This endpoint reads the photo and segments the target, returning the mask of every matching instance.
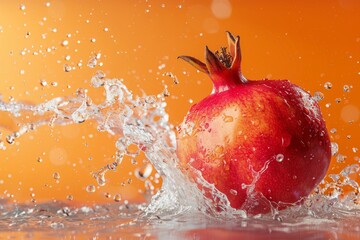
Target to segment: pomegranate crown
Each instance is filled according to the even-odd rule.
[[[213,92],[219,92],[224,91],[228,89],[247,82],[246,78],[242,75],[241,70],[241,60],[240,37],[238,36],[234,37],[231,33],[227,31],[228,47],[229,53],[226,47],[222,47],[220,50],[213,53],[206,45],[205,52],[205,63],[193,57],[189,56],[181,56],[177,57],[184,60],[189,63],[196,68],[196,69],[209,75],[214,84],[214,88]]]

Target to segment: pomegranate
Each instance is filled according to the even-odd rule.
[[[233,208],[246,210],[249,214],[268,213],[273,205],[281,210],[289,204],[299,203],[304,197],[308,196],[324,177],[330,163],[331,151],[329,136],[317,102],[304,90],[286,80],[248,80],[241,73],[241,59],[240,40],[239,36],[235,37],[228,32],[228,49],[222,48],[214,54],[206,46],[205,63],[189,56],[179,56],[202,72],[208,74],[213,83],[213,90],[210,95],[198,103],[192,106],[183,122],[178,128],[177,143],[177,152],[182,168],[193,177],[199,177],[193,172],[200,172],[204,179],[226,195]]]

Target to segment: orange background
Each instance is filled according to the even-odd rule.
[[[211,92],[211,82],[204,74],[198,73],[189,65],[175,58],[179,55],[191,55],[203,60],[205,44],[215,51],[226,44],[226,30],[241,36],[243,73],[249,79],[288,79],[313,93],[320,90],[325,97],[320,104],[329,129],[336,128],[337,132],[331,135],[332,141],[339,143],[340,153],[348,157],[343,164],[333,160],[330,171],[337,172],[347,165],[356,161],[358,155],[351,148],[357,148],[359,142],[360,88],[360,5],[357,0],[293,1],[242,0],[238,1],[217,0],[145,1],[0,1],[0,93],[6,102],[11,96],[16,101],[39,103],[57,96],[74,95],[77,88],[86,88],[95,100],[103,99],[101,90],[91,88],[90,81],[96,70],[102,70],[111,78],[123,78],[126,85],[137,95],[143,90],[148,94],[162,93],[165,83],[170,93],[167,109],[172,123],[180,123],[191,104],[189,100],[198,101]],[[138,157],[138,165],[133,166],[128,158],[117,171],[106,174],[109,180],[105,187],[98,188],[93,194],[85,191],[87,184],[97,184],[90,173],[111,162],[115,151],[115,137],[99,132],[90,121],[82,124],[63,127],[42,127],[21,137],[12,146],[6,143],[7,151],[0,150],[0,195],[12,201],[30,201],[33,196],[38,202],[53,199],[64,201],[70,193],[74,202],[86,203],[114,201],[104,197],[106,191],[112,195],[119,193],[126,199],[131,201],[144,199],[138,190],[143,189],[144,183],[132,176],[134,169],[142,164],[143,156]],[[17,120],[4,113],[0,113],[0,128],[2,142],[9,132],[17,129]],[[87,67],[87,61],[97,53],[102,53],[96,68]],[[167,76],[162,76],[166,72],[171,72],[177,76],[180,83],[176,84]],[[333,86],[331,90],[325,90],[324,83],[330,81]],[[58,183],[53,177],[54,172],[58,172],[60,176]],[[69,72],[64,71],[64,64],[74,68]],[[344,85],[350,85],[350,92],[343,92]],[[69,41],[67,47],[60,44],[65,40]],[[41,80],[47,81],[47,86],[40,85]],[[126,184],[129,177],[133,180],[131,184]],[[57,82],[58,86],[52,86],[51,82]],[[44,160],[40,163],[36,160],[40,157]],[[340,104],[334,101],[340,97]]]

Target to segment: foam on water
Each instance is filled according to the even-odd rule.
[[[176,142],[174,129],[168,120],[168,116],[165,110],[166,103],[160,98],[156,96],[134,96],[119,79],[109,79],[105,77],[104,73],[99,71],[92,79],[93,88],[104,88],[106,99],[101,103],[95,105],[85,89],[78,89],[75,97],[57,97],[49,101],[36,105],[0,101],[0,111],[7,111],[17,118],[25,112],[31,112],[36,120],[29,123],[22,123],[19,129],[6,137],[7,142],[11,144],[22,135],[44,125],[61,125],[81,123],[85,121],[96,121],[98,131],[105,131],[117,137],[116,146],[117,150],[114,162],[105,166],[93,174],[100,187],[106,183],[106,173],[120,167],[123,157],[127,155],[132,157],[142,151],[162,178],[163,182],[161,190],[154,195],[148,205],[123,205],[118,209],[116,215],[111,215],[107,210],[115,206],[103,206],[76,208],[72,209],[61,206],[56,206],[57,211],[45,204],[32,208],[25,206],[9,207],[6,202],[2,204],[2,220],[9,219],[6,223],[14,219],[38,219],[41,214],[41,209],[47,208],[47,212],[55,211],[46,226],[63,228],[72,224],[71,219],[80,219],[85,210],[95,219],[111,219],[117,223],[114,227],[129,227],[133,224],[144,227],[145,222],[150,222],[159,228],[168,226],[163,223],[179,225],[186,230],[202,224],[209,226],[218,226],[222,221],[232,219],[232,225],[242,229],[246,227],[271,229],[275,231],[291,232],[317,224],[325,229],[342,221],[347,222],[349,218],[359,219],[359,187],[357,182],[352,180],[352,176],[358,173],[360,169],[358,164],[349,165],[338,174],[329,175],[332,182],[325,182],[315,190],[313,194],[307,198],[302,200],[302,204],[295,205],[282,211],[277,211],[277,206],[273,204],[272,213],[265,215],[247,216],[246,211],[233,209],[230,205],[225,195],[218,191],[214,186],[203,179],[200,172],[192,169],[198,176],[196,182],[191,181],[181,171],[176,154]],[[256,201],[265,201],[261,194],[254,192],[254,186],[261,175],[273,161],[279,161],[282,156],[274,156],[263,167],[259,172],[253,171],[253,182],[247,187],[248,199],[246,204],[249,208]],[[151,166],[138,171],[139,177],[151,174]],[[340,197],[345,186],[355,189],[344,197]],[[134,152],[128,148],[134,145],[140,150]],[[12,222],[13,226],[20,227],[20,223]],[[5,150],[7,146],[3,143],[0,148]],[[359,230],[348,224],[355,232]],[[1,222],[0,228],[4,228],[4,222]],[[123,219],[136,219],[129,222]],[[337,148],[332,151],[337,155]],[[205,199],[204,195],[213,196]],[[162,226],[156,225],[160,221]]]

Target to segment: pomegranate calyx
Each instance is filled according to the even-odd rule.
[[[246,83],[247,81],[245,77],[241,73],[241,59],[240,38],[239,36],[235,37],[229,32],[227,32],[228,44],[229,53],[226,47],[222,47],[220,50],[213,53],[206,45],[205,52],[205,63],[193,57],[187,56],[181,56],[177,57],[180,58],[191,64],[193,66],[198,70],[202,72],[207,73],[211,79],[214,85],[213,89],[213,93],[217,92],[221,92],[237,86],[237,85]]]
[[[208,74],[209,72],[207,68],[206,64],[195,58],[190,56],[178,56],[178,58],[182,59],[187,62],[193,66],[198,70],[200,71]]]

